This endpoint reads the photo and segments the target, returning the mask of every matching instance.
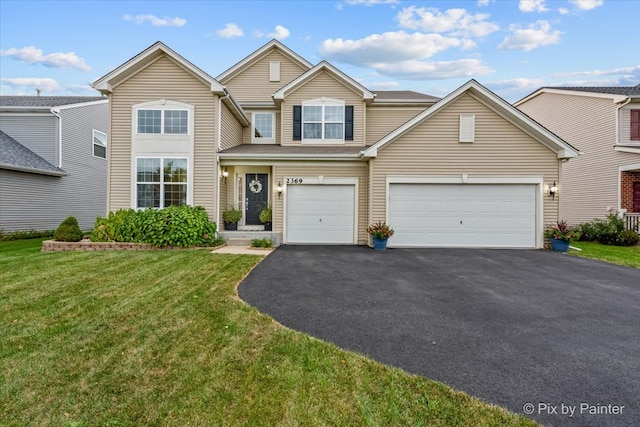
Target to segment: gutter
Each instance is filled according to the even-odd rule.
[[[58,118],[58,146],[59,144],[58,153],[58,163],[57,167],[62,169],[62,119],[60,115],[60,111],[54,107],[53,106],[50,110],[53,115]]]
[[[627,97],[624,101],[616,110],[615,124],[616,130],[616,136],[615,147],[619,144],[621,140],[620,135],[620,110],[625,106],[631,102],[631,97]]]
[[[0,169],[11,170],[21,172],[34,173],[34,174],[54,176],[55,177],[61,177],[69,175],[63,170],[57,171],[49,171],[41,169],[34,168],[5,164],[0,164]]]

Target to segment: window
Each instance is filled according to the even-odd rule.
[[[252,143],[275,143],[275,114],[270,112],[266,113],[252,113],[253,123],[253,128]]]
[[[107,135],[104,133],[93,129],[93,136],[92,140],[93,150],[93,156],[101,158],[106,159],[107,153]]]
[[[136,166],[136,175],[137,199],[136,208],[162,208],[173,205],[183,205],[187,204],[187,159],[183,158],[138,158]]]
[[[346,140],[353,141],[353,127],[354,106],[347,106],[341,101],[321,98],[316,100],[305,101],[302,106],[294,106],[293,117],[293,140],[305,140],[310,142],[331,143],[340,143]]]
[[[139,109],[137,118],[138,128],[138,134],[188,134],[188,110],[161,110],[155,109],[153,110]]]
[[[630,139],[634,141],[640,141],[640,109],[630,110]]]

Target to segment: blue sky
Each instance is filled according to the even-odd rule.
[[[511,102],[544,85],[634,85],[640,83],[640,43],[635,25],[640,9],[640,0],[512,0],[433,1],[377,0],[255,1],[30,1],[0,0],[0,92],[4,95],[35,95],[37,87],[45,95],[97,95],[89,84],[159,40],[214,77],[275,37],[313,64],[325,59],[372,90],[413,90],[442,97],[472,77]]]

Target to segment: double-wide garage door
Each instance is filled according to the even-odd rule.
[[[389,188],[388,222],[396,232],[389,242],[390,246],[423,247],[499,247],[532,248],[536,247],[536,186],[521,184],[420,184],[390,183]]]
[[[286,230],[285,243],[336,244],[355,244],[354,236],[355,212],[355,185],[332,185],[315,184],[313,185],[291,185],[287,186]]]

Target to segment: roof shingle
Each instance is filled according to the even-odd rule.
[[[60,176],[67,175],[65,171],[53,165],[20,143],[4,132],[0,130],[0,168],[5,169],[16,170],[56,176]]]
[[[91,96],[12,96],[4,95],[0,97],[0,107],[53,107],[74,104],[96,101],[104,100],[108,99],[106,97],[98,96],[89,97]]]

